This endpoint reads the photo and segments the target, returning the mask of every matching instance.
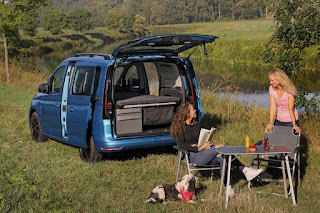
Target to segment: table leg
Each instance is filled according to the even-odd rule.
[[[225,170],[226,160],[226,156],[224,155],[223,165],[222,170],[221,178],[220,189],[219,196],[221,196],[223,184],[224,184],[223,181],[224,183],[225,174]]]
[[[288,199],[288,195],[287,188],[286,178],[285,167],[284,158],[283,154],[281,154],[281,158],[282,172],[284,187],[285,194],[285,198]]]
[[[229,155],[228,163],[228,167],[227,182],[226,186],[227,188],[230,184],[230,177],[231,163],[231,155]],[[227,189],[226,191],[226,201],[225,208],[229,207],[228,206],[228,200],[229,194]]]
[[[294,191],[292,179],[290,167],[289,162],[288,155],[285,156],[285,157],[287,169],[288,176],[290,187],[291,194],[292,198],[293,205],[296,206],[295,194]]]

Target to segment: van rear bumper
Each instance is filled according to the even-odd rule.
[[[130,150],[140,148],[145,148],[163,146],[175,145],[176,141],[171,137],[167,134],[168,135],[161,135],[142,137],[137,137],[133,138],[117,139],[110,137],[106,138],[96,139],[94,137],[95,144],[97,151],[102,153],[111,152],[117,152],[126,150]]]
[[[102,153],[115,152],[140,148],[148,148],[153,147],[164,146],[175,145],[176,141],[171,137],[169,133],[166,133],[154,135],[135,136],[125,137],[114,137],[111,131],[110,120],[104,120],[102,125],[98,125],[94,126],[92,134],[95,145],[97,151]]]

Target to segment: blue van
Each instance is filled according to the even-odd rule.
[[[203,114],[195,75],[192,64],[189,58],[178,57],[179,53],[199,45],[203,46],[206,53],[205,44],[213,42],[217,37],[207,35],[179,34],[151,37],[132,41],[115,49],[111,55],[103,54],[83,53],[67,59],[57,67],[47,82],[39,86],[38,92],[33,98],[30,109],[29,116],[30,129],[33,140],[39,142],[45,141],[49,138],[79,148],[80,158],[87,162],[102,160],[103,154],[131,149],[173,145],[177,143],[169,136],[170,126],[177,107],[181,104],[187,102],[192,102],[198,114],[198,119],[201,120]]]

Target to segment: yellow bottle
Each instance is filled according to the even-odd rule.
[[[245,138],[245,148],[248,149],[250,145],[250,139],[249,135],[246,135]]]

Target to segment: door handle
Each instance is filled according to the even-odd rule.
[[[69,107],[69,112],[73,112],[74,110],[74,108],[73,107]]]
[[[61,104],[56,104],[56,108],[57,106],[59,109],[60,105]]]

